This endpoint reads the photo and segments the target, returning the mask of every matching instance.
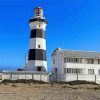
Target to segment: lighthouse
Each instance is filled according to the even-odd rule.
[[[44,16],[43,13],[43,9],[40,7],[36,7],[34,10],[34,16],[29,20],[30,32],[30,44],[28,54],[26,59],[25,70],[30,71],[38,71],[47,72],[47,64],[46,49],[46,41],[45,34],[46,36],[45,32],[46,32],[47,21]]]

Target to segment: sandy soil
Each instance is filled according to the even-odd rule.
[[[11,84],[3,85],[5,84],[0,84],[0,100],[100,100],[100,86],[96,85],[88,85],[90,84],[84,85],[74,85],[62,84],[64,85],[56,84],[53,85],[49,84],[28,84],[18,83],[14,84],[10,83]]]

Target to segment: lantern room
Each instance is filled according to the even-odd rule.
[[[36,7],[34,10],[35,14],[34,15],[35,18],[39,18],[43,19],[43,9],[40,7]]]

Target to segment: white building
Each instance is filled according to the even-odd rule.
[[[50,75],[50,79],[53,81],[69,81],[80,80],[93,81],[97,83],[100,83],[100,53],[96,52],[91,52],[79,51],[69,50],[65,50],[58,48],[52,53],[52,64],[53,68],[52,69],[52,74]]]

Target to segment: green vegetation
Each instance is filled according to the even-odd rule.
[[[1,81],[1,84],[3,84],[7,85],[9,83],[14,83],[14,84],[18,83],[31,84],[29,83],[38,84],[50,84],[51,86],[58,85],[56,84],[61,85],[65,85],[63,84],[67,85],[65,84],[72,85],[77,85],[86,84],[95,85],[99,85],[94,82],[82,81],[77,81],[63,82],[53,82],[47,83],[42,81],[32,80],[33,79],[28,80],[22,79],[18,79],[20,80],[5,80]]]
[[[40,84],[44,84],[46,83],[42,81],[32,80],[18,79],[20,80],[4,80],[0,83],[2,84],[15,83],[22,83],[26,84],[29,83]]]
[[[85,81],[81,81],[77,80],[79,81],[75,81],[65,82],[57,82],[57,84],[61,84],[59,85],[63,84],[76,85],[85,84],[89,84],[98,85],[94,82]]]

